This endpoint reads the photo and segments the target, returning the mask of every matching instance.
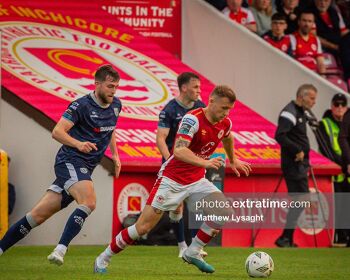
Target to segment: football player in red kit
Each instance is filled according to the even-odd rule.
[[[119,232],[106,249],[95,260],[94,269],[95,273],[105,273],[112,256],[120,252],[141,236],[148,233],[159,221],[164,211],[174,211],[182,201],[186,201],[189,207],[200,200],[209,198],[219,201],[227,201],[220,190],[212,183],[205,178],[205,169],[210,168],[218,169],[224,163],[222,158],[210,158],[220,142],[222,142],[233,172],[239,177],[241,170],[247,177],[251,170],[250,164],[237,159],[234,154],[233,144],[234,140],[231,131],[232,124],[228,116],[235,103],[236,97],[232,89],[226,86],[217,86],[210,95],[208,106],[191,111],[184,116],[179,126],[172,155],[163,164],[159,172],[158,177],[140,217],[135,224]],[[216,270],[209,264],[204,261],[200,253],[203,248],[219,231],[223,224],[203,222],[195,238],[183,254],[183,259],[188,263],[194,265],[203,272],[212,273]],[[218,212],[225,212],[225,209],[214,209]],[[211,214],[213,209],[203,209]]]

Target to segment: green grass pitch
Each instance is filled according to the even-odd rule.
[[[209,255],[206,260],[216,268],[216,272],[211,275],[202,273],[193,266],[184,263],[177,256],[177,248],[169,246],[137,246],[127,249],[119,255],[114,257],[106,275],[96,275],[92,274],[94,258],[105,248],[101,246],[71,246],[66,256],[64,265],[60,267],[49,264],[46,258],[54,246],[19,246],[11,249],[0,257],[0,280],[62,280],[107,279],[143,280],[153,279],[157,280],[216,279],[250,279],[245,272],[244,264],[247,257],[250,253],[260,250],[264,251],[271,255],[275,264],[275,270],[270,279],[296,280],[323,279],[331,280],[336,279],[350,279],[350,248],[326,249],[273,249],[229,248],[211,247],[207,248]]]

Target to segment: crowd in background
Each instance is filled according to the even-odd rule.
[[[302,1],[296,0],[221,0],[217,1],[205,0],[213,5],[232,20],[244,26],[248,29],[264,39],[272,45],[294,58],[308,68],[318,73],[339,86],[347,92],[350,86],[350,34],[349,30],[350,22],[350,0],[344,0],[335,1],[329,0],[306,0]]]

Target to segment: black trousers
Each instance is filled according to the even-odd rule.
[[[345,243],[350,242],[350,230],[343,227],[345,221],[344,220],[349,218],[350,215],[349,210],[348,200],[345,193],[350,193],[350,185],[347,181],[348,177],[342,182],[334,182],[335,201],[335,226],[334,243]]]
[[[302,199],[303,195],[304,197],[306,193],[309,193],[308,181],[308,177],[306,176],[301,178],[295,179],[290,176],[284,176],[289,194],[291,198],[295,201]],[[286,223],[285,228],[282,234],[282,236],[288,238],[292,243],[293,241],[293,237],[294,231],[296,227],[297,221],[304,208],[290,208],[287,215]]]

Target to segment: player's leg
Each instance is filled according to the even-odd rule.
[[[68,190],[70,194],[78,204],[77,208],[71,214],[66,223],[65,227],[58,244],[51,254],[48,256],[48,260],[53,264],[62,265],[63,263],[63,258],[66,253],[68,246],[72,240],[81,230],[86,219],[92,212],[95,208],[96,202],[96,197],[92,181],[88,180],[83,180],[77,182],[70,186]]]
[[[156,183],[152,189],[145,206],[136,224],[120,231],[103,253],[95,260],[94,267],[94,273],[106,273],[106,269],[112,256],[122,251],[127,246],[133,244],[133,242],[141,236],[149,232],[158,223],[162,216],[164,211],[174,211],[187,195],[186,189],[175,182],[166,178],[157,178]]]
[[[176,210],[172,211],[169,212],[169,218],[177,240],[178,244],[179,253],[178,257],[182,257],[183,252],[187,249],[187,245],[185,239],[185,235],[184,230],[185,230],[184,226],[183,213],[183,203],[181,203],[177,208]]]
[[[212,238],[216,236],[224,224],[220,224],[210,223],[204,222],[201,226],[188,249],[183,253],[183,258],[186,262],[194,265],[203,272],[212,273],[216,270],[212,266],[204,261],[201,252],[206,245],[210,242]],[[227,201],[226,197],[210,182],[206,179],[202,179],[193,186],[191,187],[192,191],[188,200],[190,210],[195,209],[194,204],[198,201],[202,200],[211,201],[219,201],[214,205],[226,205],[219,202],[223,202]],[[230,215],[230,209],[226,209],[206,207],[206,208],[201,209],[205,215],[210,215],[225,216]]]
[[[147,234],[154,228],[161,218],[164,212],[150,205],[146,205],[136,223],[133,225],[120,231],[115,238],[113,238],[111,242],[107,248],[96,258],[94,266],[94,272],[97,273],[102,273],[102,274],[107,272],[107,267],[109,264],[112,256],[119,253],[124,250],[127,246],[131,245],[138,239],[143,235]]]
[[[49,190],[45,194],[40,200],[34,207],[34,208],[18,221],[10,227],[0,242],[0,255],[8,249],[26,236],[32,229],[41,224],[61,209],[62,195]]]

